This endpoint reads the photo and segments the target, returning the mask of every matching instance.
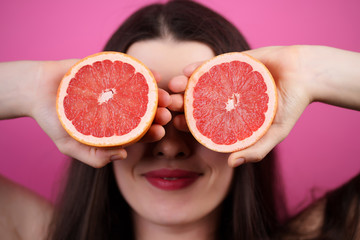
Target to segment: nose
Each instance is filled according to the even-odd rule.
[[[156,143],[153,149],[153,156],[158,158],[171,159],[184,159],[190,156],[191,152],[190,142],[187,138],[186,133],[183,133],[177,130],[171,125],[165,127],[166,134],[165,135],[160,141]]]

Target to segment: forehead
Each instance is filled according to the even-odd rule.
[[[131,45],[126,53],[138,59],[151,69],[161,74],[162,80],[160,84],[165,89],[168,81],[173,77],[182,74],[183,68],[187,65],[195,62],[204,61],[213,57],[214,55],[213,50],[204,43],[193,41],[177,41],[167,38],[160,39],[156,39],[141,41],[135,43]]]

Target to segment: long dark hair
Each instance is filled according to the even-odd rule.
[[[74,159],[68,172],[67,183],[64,189],[56,211],[50,231],[50,238],[55,240],[130,239],[134,239],[133,228],[131,218],[131,209],[123,198],[117,186],[111,164],[99,169],[92,168]],[[233,25],[217,13],[195,2],[184,0],[176,0],[163,4],[153,4],[140,9],[128,18],[111,37],[103,50],[126,52],[132,43],[142,40],[160,38],[169,35],[177,40],[188,40],[206,43],[217,54],[233,51],[241,51],[248,50],[249,46],[245,39]],[[253,164],[246,164],[235,169],[231,190],[222,205],[222,213],[219,227],[217,231],[217,239],[274,239],[281,228],[277,216],[277,206],[284,206],[282,200],[281,187],[276,179],[278,175],[275,171],[276,167],[275,153],[271,152],[262,162]]]

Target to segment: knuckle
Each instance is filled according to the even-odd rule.
[[[248,157],[248,161],[251,162],[258,162],[265,158],[266,154],[262,152],[255,152],[249,159]]]
[[[67,146],[68,145],[58,145],[57,147],[60,152],[65,155],[69,156],[71,155],[71,151],[70,150]]]
[[[103,167],[110,161],[94,161],[89,164],[89,165],[93,167],[98,169]]]

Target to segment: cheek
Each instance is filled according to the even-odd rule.
[[[119,161],[113,162],[113,169],[115,177],[118,187],[120,191],[123,196],[127,195],[127,193],[131,193],[132,179],[131,169],[131,165],[126,162],[126,160],[123,160]]]
[[[228,177],[229,178],[231,179],[233,170],[234,169],[228,166],[228,161],[227,161],[230,154],[226,153],[223,153],[215,152],[206,148],[202,146],[197,146],[197,149],[198,155],[202,157],[204,163],[209,169],[212,173],[215,176],[220,175],[225,177],[224,181],[228,181]]]
[[[234,169],[228,166],[227,161],[229,154],[214,152],[207,149],[203,148],[200,150],[204,160],[209,169],[210,175],[209,183],[209,187],[211,188],[210,192],[214,194],[219,196],[219,201],[221,201],[227,194],[229,190],[233,177]]]
[[[121,193],[124,197],[129,196],[134,194],[133,188],[136,186],[136,176],[134,170],[140,161],[144,151],[145,147],[141,144],[135,144],[126,148],[128,155],[127,159],[123,160],[119,160],[112,163],[113,165],[113,169],[116,181],[119,189]]]
[[[201,201],[208,203],[207,209],[216,208],[224,199],[228,193],[233,179],[234,169],[228,166],[227,161],[229,154],[215,152],[202,147],[197,149],[201,155],[204,162],[207,167],[206,185],[203,189],[202,194],[199,194]]]
[[[125,181],[129,181],[131,179],[127,179],[132,175],[133,175],[133,170],[136,165],[140,160],[141,155],[141,151],[132,151],[133,148],[130,147],[126,149],[128,154],[128,158],[124,160],[120,160],[113,162],[113,166],[114,174],[118,183]]]
[[[137,160],[128,157],[127,159],[114,162],[113,165],[113,169],[117,185],[120,192],[126,202],[130,205],[131,209],[142,209],[144,196],[144,192],[139,183],[139,179],[137,177],[134,173],[134,169],[136,166]]]
[[[213,161],[213,165],[209,165],[211,168],[211,173],[209,181],[210,193],[213,197],[215,199],[220,203],[227,195],[229,191],[232,181],[234,172],[233,169],[228,166],[226,160],[225,162],[221,159],[214,162]]]

